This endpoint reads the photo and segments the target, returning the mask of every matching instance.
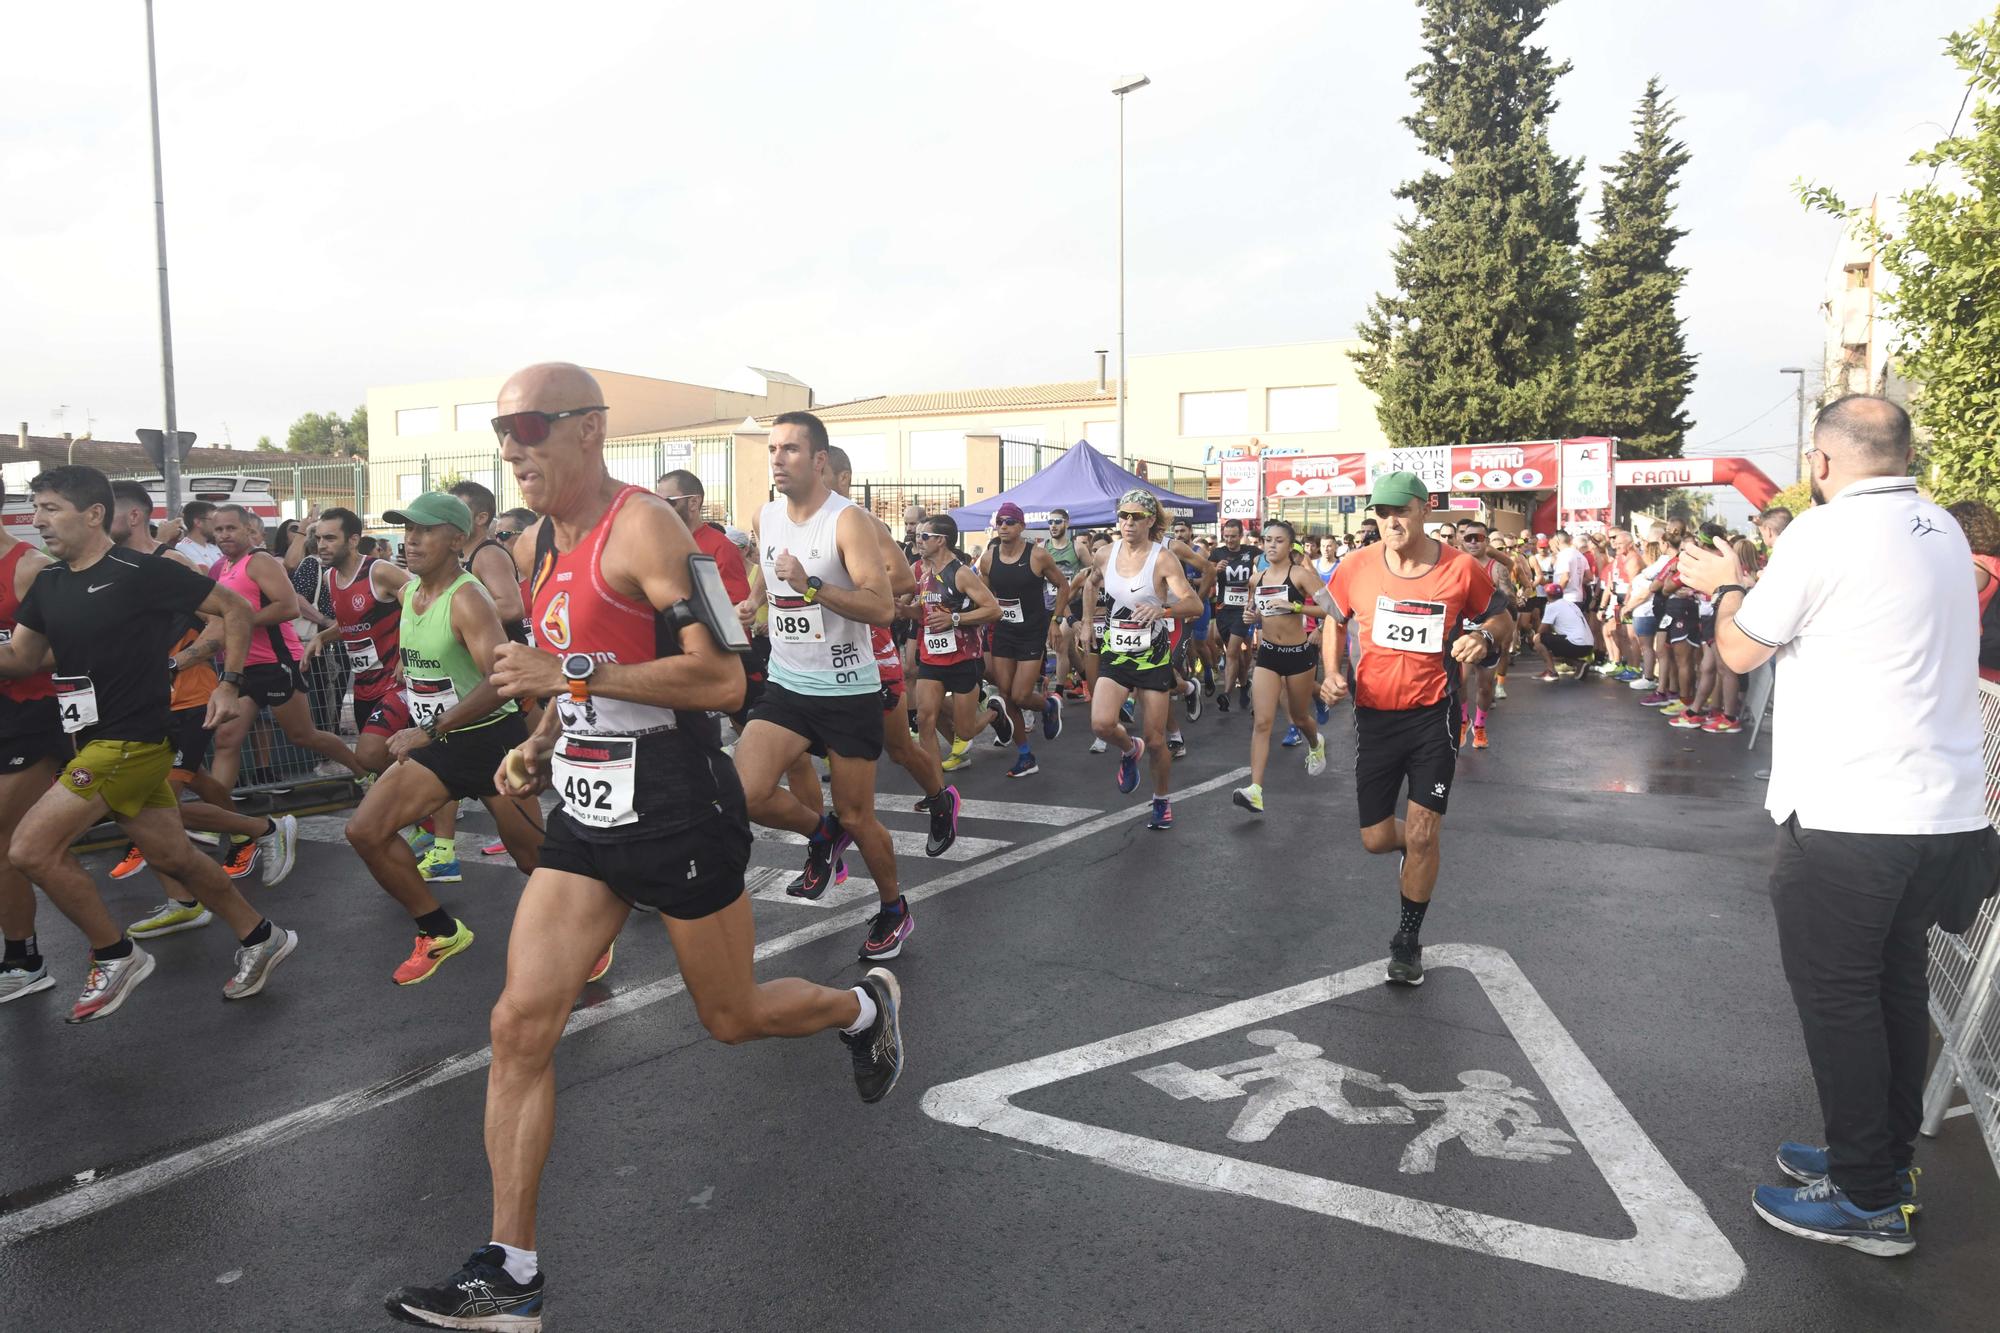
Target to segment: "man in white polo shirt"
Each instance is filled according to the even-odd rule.
[[[1928,1051],[1926,930],[1985,858],[1986,824],[1976,687],[1976,624],[1965,611],[1974,598],[1969,548],[1949,516],[1919,495],[1908,472],[1911,439],[1908,415],[1886,399],[1855,394],[1822,409],[1806,456],[1817,506],[1794,520],[1753,591],[1743,593],[1737,558],[1725,544],[1683,546],[1678,575],[1685,584],[1716,597],[1715,646],[1728,669],[1746,673],[1776,655],[1776,715],[1768,809],[1780,826],[1771,889],[1783,966],[1799,1012],[1824,1119],[1825,1148],[1785,1142],[1777,1165],[1804,1188],[1759,1186],[1752,1206],[1766,1221],[1792,1234],[1884,1256],[1913,1250],[1913,1158]],[[1883,725],[1841,725],[1856,695],[1870,699]]]

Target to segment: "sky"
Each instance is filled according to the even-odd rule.
[[[206,442],[248,447],[309,410],[351,410],[371,385],[494,373],[547,358],[709,384],[746,363],[791,371],[829,402],[870,394],[1087,378],[1116,331],[1117,78],[1142,71],[1154,82],[1127,99],[1127,323],[1130,354],[1348,337],[1388,278],[1398,184],[1424,167],[1405,128],[1408,69],[1421,58],[1416,4],[952,3],[394,3],[299,6],[219,0],[160,0],[156,12],[179,422]],[[1862,200],[1922,183],[1908,155],[1945,133],[1964,90],[1941,39],[1980,16],[1979,3],[1687,0],[1677,6],[1562,0],[1541,38],[1573,70],[1559,83],[1554,144],[1587,160],[1587,214],[1606,166],[1631,142],[1630,115],[1650,74],[1677,99],[1692,160],[1678,198],[1688,342],[1698,360],[1689,453],[1749,453],[1781,484],[1792,478],[1791,364],[1820,364],[1820,304],[1839,226],[1800,207],[1791,183],[1802,176]],[[10,53],[0,129],[8,202],[0,215],[0,409],[6,427],[124,439],[162,421],[143,7],[139,0],[81,0],[0,10],[0,49]]]

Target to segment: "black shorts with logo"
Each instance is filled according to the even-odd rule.
[[[1318,660],[1318,652],[1310,642],[1289,646],[1282,646],[1260,640],[1254,666],[1272,671],[1283,677],[1287,677],[1312,672]]]
[[[702,919],[730,905],[743,894],[752,837],[739,800],[732,811],[726,809],[709,821],[657,837],[609,842],[590,841],[560,807],[550,815],[540,855],[540,867],[598,880],[625,902],[683,920]],[[860,696],[872,706],[876,695]]]
[[[1659,630],[1667,635],[1670,643],[1699,643],[1699,618],[1697,604],[1692,598],[1673,597],[1665,600],[1663,610],[1659,620]]]
[[[1244,608],[1218,605],[1213,612],[1213,623],[1217,636],[1225,642],[1232,638],[1248,639],[1251,633],[1244,621]]]
[[[499,794],[493,780],[508,750],[524,742],[527,735],[525,724],[517,711],[483,726],[444,733],[443,737],[410,751],[407,759],[433,772],[453,799],[486,799]]]
[[[983,663],[977,658],[961,662],[946,664],[935,664],[919,660],[917,678],[921,681],[933,681],[941,684],[947,694],[963,694],[977,692],[984,675]]]
[[[1025,625],[999,624],[994,629],[992,651],[994,658],[1018,661],[1041,660],[1047,652],[1048,620],[1044,618],[1031,621]]]
[[[253,700],[261,707],[275,707],[283,704],[297,693],[302,692],[307,688],[295,662],[270,662],[246,667],[243,672],[242,696]]]
[[[1446,811],[1449,790],[1454,777],[1460,712],[1457,697],[1449,694],[1437,703],[1410,710],[1380,710],[1356,706],[1354,710],[1357,737],[1356,756],[1356,788],[1361,828],[1371,827],[1399,813],[1398,801],[1407,780],[1409,801],[1443,815]]]
[[[59,765],[74,755],[75,747],[69,735],[62,730],[54,697],[25,701],[0,698],[0,776],[23,771],[43,759],[54,759]]]
[[[213,733],[205,724],[207,708],[206,703],[193,707],[171,711],[167,739],[174,749],[171,772],[178,774],[192,774],[206,764]]]
[[[883,746],[882,697],[879,687],[857,695],[806,695],[791,691],[773,681],[766,684],[762,699],[750,713],[749,722],[765,721],[807,739],[809,752],[820,757],[830,754],[872,762],[879,758]]]
[[[1112,658],[1107,655],[1101,660],[1098,675],[1129,691],[1145,691],[1168,692],[1174,688],[1174,673],[1171,664],[1143,666],[1129,658]]]

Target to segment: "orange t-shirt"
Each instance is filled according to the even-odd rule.
[[[1495,589],[1489,573],[1457,549],[1439,544],[1439,560],[1430,570],[1412,579],[1393,575],[1386,569],[1382,544],[1372,544],[1339,563],[1328,589],[1344,621],[1352,621],[1356,630],[1355,701],[1358,706],[1383,710],[1411,710],[1441,701],[1456,679],[1456,669],[1447,665],[1446,652],[1464,621],[1485,618]]]

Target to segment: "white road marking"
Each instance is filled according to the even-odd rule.
[[[1098,809],[1048,804],[974,799],[963,799],[959,817],[967,819],[1018,822],[1049,826],[1065,827],[1102,813]]]
[[[785,888],[799,872],[795,867],[754,867],[746,873],[746,889],[753,898],[794,906],[830,908],[865,900],[878,901],[876,885],[872,879],[852,874],[847,881],[830,887],[816,900],[788,895]]]
[[[1015,845],[1008,841],[973,837],[961,834],[953,844],[937,859],[955,862],[970,861]],[[889,829],[896,855],[907,858],[925,858],[926,835],[919,832]],[[788,831],[755,826],[752,830],[757,841],[804,846],[808,840],[805,836]]]
[[[1972,1114],[1974,1109],[1970,1103],[1954,1107],[1946,1111],[1944,1118],[1948,1119]]]
[[[1151,1179],[1268,1200],[1383,1230],[1688,1300],[1724,1297],[1741,1286],[1746,1268],[1695,1194],[1684,1184],[1505,951],[1478,945],[1432,945],[1424,953],[1428,968],[1462,967],[1475,976],[1633,1223],[1637,1233],[1622,1241],[1579,1234],[1312,1176],[1021,1109],[1010,1100],[1025,1092],[1208,1038],[1381,984],[1384,963],[1376,963],[933,1088],[923,1097],[923,1109],[934,1119],[1073,1154]]]
[[[487,1068],[492,1058],[491,1046],[461,1053],[422,1071],[412,1071],[326,1100],[26,1207],[0,1215],[0,1247],[95,1214],[215,1166],[290,1141]],[[978,881],[1149,813],[1150,803],[1140,799],[1127,808],[1114,810],[904,891],[907,900],[920,901]],[[684,978],[675,973],[615,994],[599,1005],[572,1012],[564,1027],[566,1037],[677,996],[685,990]],[[757,962],[867,924],[875,913],[873,903],[859,905],[761,942],[752,955]],[[1250,770],[1241,767],[1174,794],[1182,802],[1241,781]]]

